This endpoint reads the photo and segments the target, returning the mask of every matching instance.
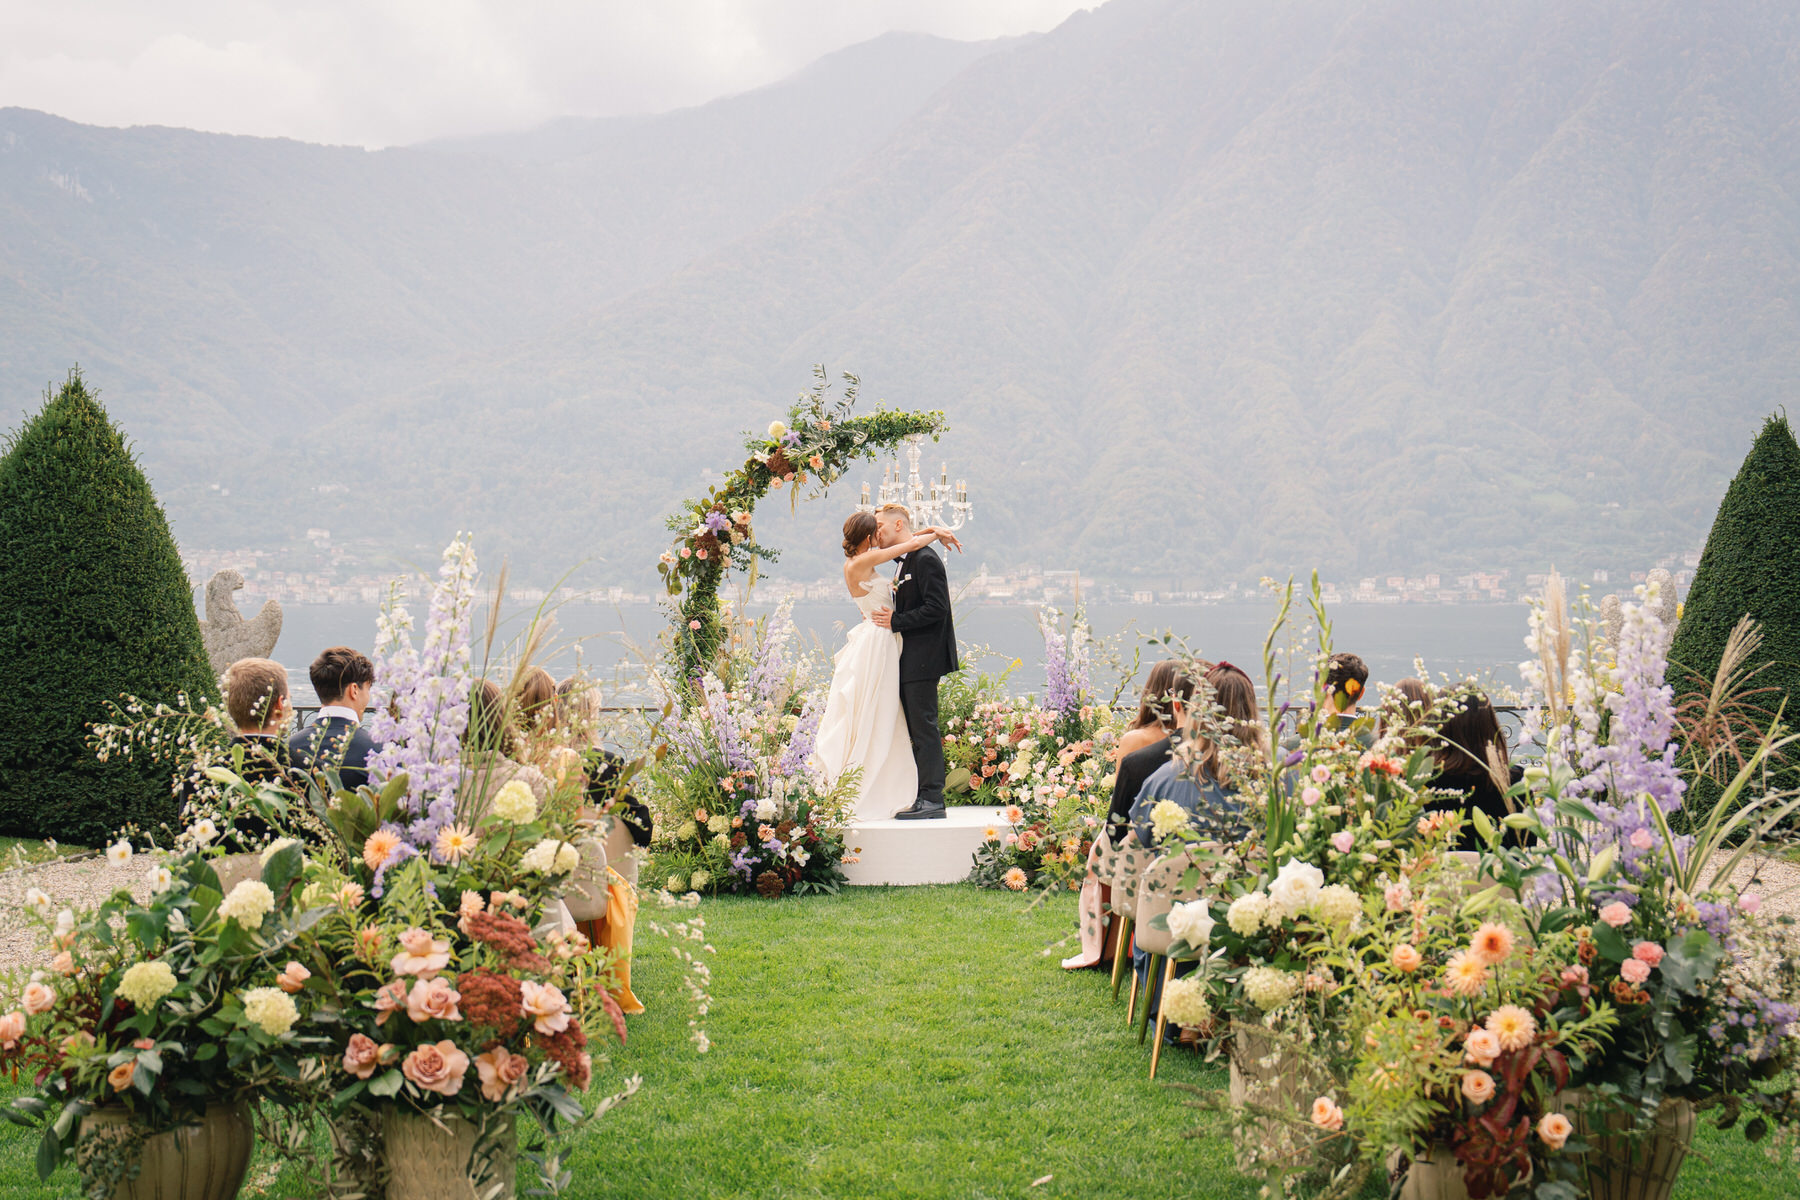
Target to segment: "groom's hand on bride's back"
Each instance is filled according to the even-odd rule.
[[[893,610],[889,608],[878,608],[871,615],[872,622],[878,626],[884,628],[891,629]]]

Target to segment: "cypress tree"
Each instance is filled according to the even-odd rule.
[[[1800,725],[1800,447],[1784,415],[1768,418],[1719,506],[1670,651],[1670,676],[1678,696],[1710,688],[1731,629],[1746,613],[1762,624],[1763,641],[1752,662],[1767,665],[1752,678],[1750,688],[1761,691],[1749,703],[1769,718],[1786,701],[1785,721],[1790,727]],[[1800,785],[1800,765],[1791,753],[1771,774],[1770,783],[1783,788]],[[1709,807],[1718,790],[1702,779],[1694,791],[1689,813]]]
[[[127,821],[148,828],[173,818],[172,768],[114,758],[102,764],[87,746],[89,726],[107,718],[107,704],[128,693],[149,702],[177,704],[183,695],[198,704],[218,691],[204,650],[190,587],[163,512],[124,438],[76,371],[5,444],[0,471],[0,832],[96,846]]]

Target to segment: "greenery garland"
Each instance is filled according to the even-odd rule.
[[[859,458],[870,459],[910,437],[928,435],[935,441],[946,428],[942,411],[904,412],[880,408],[871,415],[853,416],[859,385],[857,377],[845,372],[843,396],[832,401],[825,367],[814,366],[815,384],[790,407],[785,421],[774,421],[763,436],[746,436],[747,460],[703,496],[687,501],[667,524],[677,536],[673,547],[661,556],[659,568],[670,596],[683,596],[674,613],[673,654],[683,680],[690,682],[716,658],[724,635],[718,592],[728,569],[755,571],[757,559],[774,561],[779,551],[757,544],[751,524],[755,506],[770,491],[790,486],[795,507],[804,488],[820,496]]]

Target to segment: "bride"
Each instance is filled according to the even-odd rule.
[[[848,632],[846,644],[834,657],[834,673],[814,748],[816,764],[831,785],[852,766],[862,769],[851,816],[856,823],[885,819],[916,801],[918,775],[900,702],[900,659],[902,635],[877,626],[871,619],[877,611],[892,608],[895,582],[875,568],[947,537],[943,531],[928,527],[905,541],[884,548],[877,545],[878,522],[875,514],[858,512],[844,523],[845,583],[863,619]]]

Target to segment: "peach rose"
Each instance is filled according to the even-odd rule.
[[[452,989],[448,981],[442,978],[418,979],[413,985],[406,999],[407,1016],[416,1023],[432,1019],[450,1021],[462,1020],[458,1008],[460,993]]]
[[[278,988],[289,994],[297,994],[303,990],[306,981],[310,978],[312,973],[302,965],[295,961],[290,961],[276,980]]]
[[[1551,1150],[1557,1151],[1561,1150],[1573,1132],[1572,1123],[1563,1113],[1546,1113],[1537,1126],[1538,1135]]]
[[[351,881],[341,886],[336,894],[336,900],[343,908],[354,909],[361,905],[365,897],[364,889],[358,884]]]
[[[1660,944],[1649,941],[1640,941],[1634,945],[1632,953],[1634,958],[1644,963],[1647,967],[1654,968],[1658,967],[1665,956],[1665,950]]]
[[[380,951],[383,938],[382,930],[378,926],[370,925],[358,931],[356,937],[358,954],[366,959],[373,959]]]
[[[1410,944],[1402,944],[1394,949],[1392,956],[1392,964],[1399,970],[1405,973],[1411,973],[1417,970],[1422,964],[1422,957],[1419,951]]]
[[[379,1049],[376,1043],[364,1034],[356,1033],[350,1039],[343,1056],[343,1067],[346,1072],[360,1079],[367,1080],[374,1074],[379,1062]]]
[[[1561,969],[1560,980],[1566,986],[1584,986],[1588,984],[1589,978],[1587,966],[1577,964]]]
[[[1344,1123],[1344,1115],[1340,1107],[1330,1098],[1321,1096],[1316,1098],[1312,1105],[1311,1120],[1314,1125],[1325,1130],[1334,1131],[1340,1130]]]
[[[450,942],[446,939],[437,939],[428,931],[415,927],[408,929],[398,936],[403,951],[393,957],[391,965],[397,975],[416,975],[422,978],[430,978],[448,965]]]
[[[401,1064],[404,1076],[423,1090],[447,1096],[457,1095],[470,1064],[469,1056],[447,1039],[432,1045],[423,1045],[413,1050]]]
[[[478,1056],[475,1062],[484,1098],[495,1103],[502,1103],[516,1093],[520,1081],[529,1069],[528,1059],[521,1055],[512,1055],[503,1047],[497,1047]]]
[[[1465,1042],[1465,1057],[1468,1062],[1484,1068],[1490,1066],[1502,1051],[1498,1036],[1493,1032],[1485,1028],[1477,1027],[1470,1032]]]
[[[1598,913],[1599,919],[1611,927],[1616,928],[1622,927],[1631,920],[1631,909],[1621,902],[1616,901],[1601,908]]]
[[[0,1017],[0,1047],[9,1050],[13,1049],[26,1030],[26,1016],[21,1010],[13,1010]]]
[[[22,992],[21,1003],[25,1012],[29,1014],[38,1014],[48,1011],[54,1006],[56,998],[54,990],[44,983],[35,980],[26,984]]]
[[[407,995],[406,984],[401,980],[394,980],[382,986],[375,995],[376,1024],[380,1026],[396,1011],[404,1010],[407,1006]]]
[[[1646,981],[1650,974],[1651,967],[1639,958],[1631,958],[1624,961],[1620,966],[1620,975],[1627,982],[1633,984],[1640,984]]]
[[[123,1063],[111,1070],[108,1075],[108,1081],[115,1091],[122,1092],[131,1086],[135,1072],[136,1064],[134,1059]]]
[[[73,976],[76,972],[71,951],[64,950],[54,956],[50,968],[57,973],[66,976]]]
[[[1461,1088],[1464,1095],[1473,1103],[1482,1104],[1491,1099],[1495,1090],[1495,1083],[1491,1076],[1482,1070],[1471,1070],[1462,1075]]]
[[[558,1033],[566,1029],[569,1023],[569,1007],[566,998],[557,987],[525,979],[521,984],[523,1015],[534,1019],[534,1027],[538,1033],[546,1035]]]

